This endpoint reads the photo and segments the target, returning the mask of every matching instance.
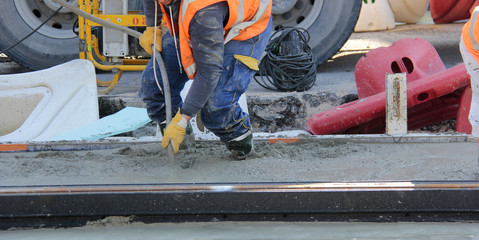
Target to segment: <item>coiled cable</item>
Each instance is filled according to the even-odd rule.
[[[258,76],[255,77],[255,81],[264,88],[275,91],[297,91],[299,92],[308,90],[314,85],[316,78],[316,58],[313,53],[311,48],[308,44],[310,37],[309,33],[305,29],[290,27],[286,27],[281,30],[275,32],[271,37],[266,49],[266,54],[261,61],[259,68]]]

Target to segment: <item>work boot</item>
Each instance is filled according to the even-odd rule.
[[[195,147],[195,139],[193,129],[190,122],[188,122],[185,131],[186,133],[183,139],[183,142],[179,145],[179,149],[182,150]],[[161,134],[161,136],[164,136],[164,131],[166,128],[166,121],[165,121],[157,125]]]
[[[232,157],[236,160],[245,160],[247,156],[253,149],[253,136],[251,131],[248,131],[247,133],[239,137],[229,141],[225,143],[226,146],[228,150],[232,153]]]

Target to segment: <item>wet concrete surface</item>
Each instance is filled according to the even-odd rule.
[[[282,142],[273,144],[255,139],[255,153],[249,155],[246,161],[235,161],[224,145],[218,142],[210,141],[197,142],[195,147],[179,151],[175,156],[174,162],[169,161],[165,150],[161,148],[159,141],[105,150],[53,151],[6,153],[0,152],[0,175],[4,186],[17,186],[97,184],[138,184],[161,183],[178,183],[299,182],[410,181],[477,181],[479,177],[478,153],[477,142],[467,137],[443,137],[444,142],[435,142],[420,137],[413,141],[384,142],[377,138],[343,139],[303,137],[301,141],[287,144]]]

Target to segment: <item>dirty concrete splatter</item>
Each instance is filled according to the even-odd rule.
[[[361,143],[334,141],[319,141],[306,139],[294,144],[287,144],[280,142],[275,144],[259,141],[254,142],[256,151],[247,161],[234,161],[224,146],[218,142],[197,142],[196,147],[180,151],[175,157],[175,163],[169,163],[165,152],[158,143],[138,144],[123,148],[104,150],[6,153],[0,153],[0,174],[3,185],[96,184],[116,183],[120,184],[141,183],[242,182],[328,181],[391,180],[478,180],[479,168],[477,161],[477,143],[464,142],[450,143],[418,143],[414,144],[392,143]]]

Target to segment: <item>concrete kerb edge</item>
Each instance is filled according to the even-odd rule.
[[[360,143],[441,143],[464,142],[478,142],[478,138],[465,134],[422,134],[412,133],[414,134],[396,135],[375,134],[365,135],[322,135],[318,136],[301,134],[297,136],[276,136],[265,134],[265,136],[255,136],[254,142],[268,142],[272,144],[279,142],[288,143],[299,143],[297,144],[312,142],[333,142],[343,143],[347,142]],[[135,138],[131,137],[111,137],[100,140],[92,141],[69,141],[47,142],[39,142],[9,143],[11,142],[0,143],[0,152],[43,151],[62,151],[85,150],[96,150],[120,148],[136,145],[155,143],[160,147],[162,141],[157,137],[152,136],[150,137]],[[200,143],[219,143],[219,140],[196,140]]]

